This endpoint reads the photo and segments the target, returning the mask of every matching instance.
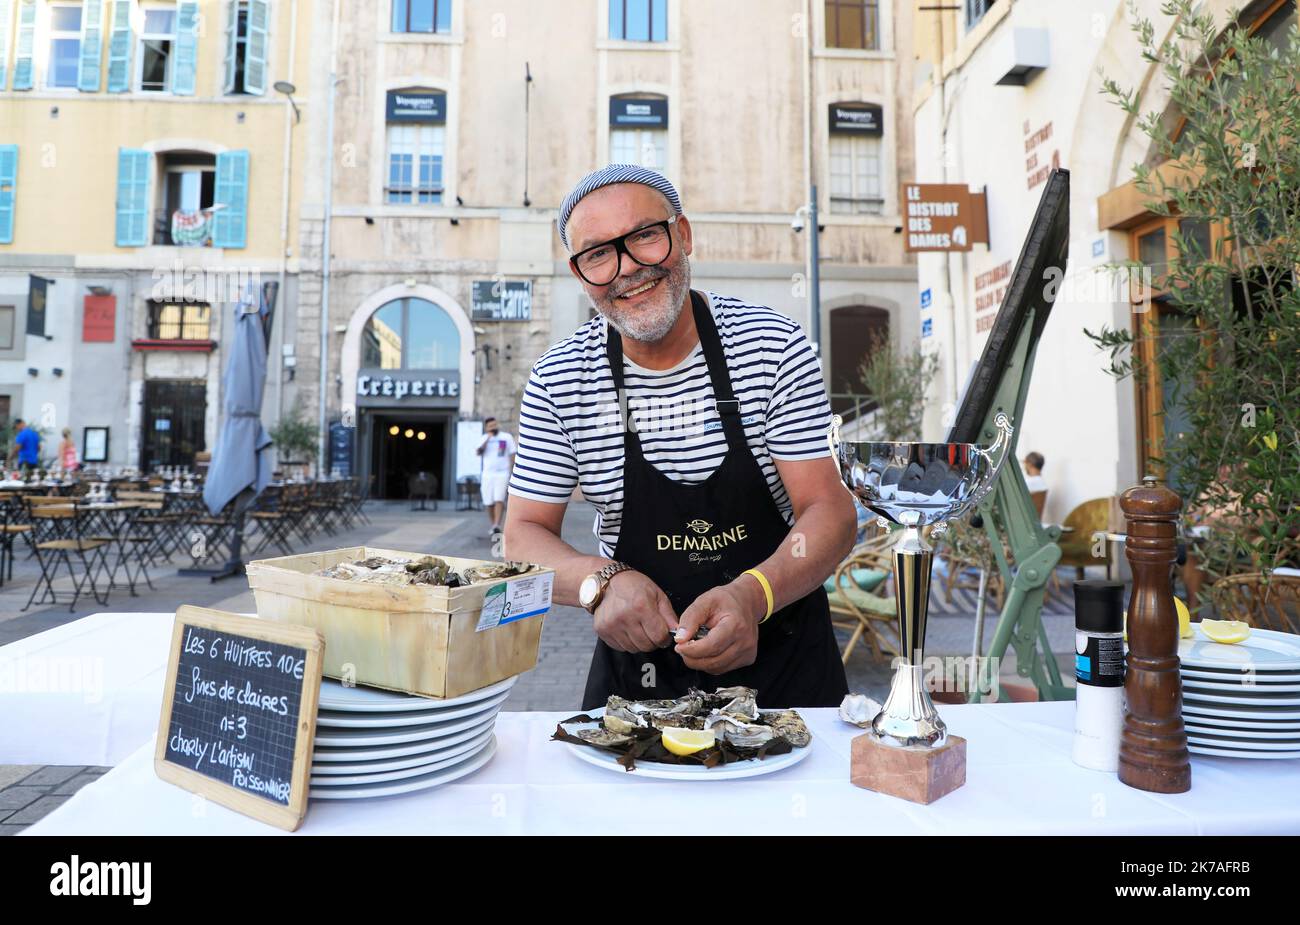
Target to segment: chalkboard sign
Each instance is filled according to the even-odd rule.
[[[155,770],[159,777],[249,816],[292,831],[305,816],[324,648],[324,638],[313,628],[275,623],[198,607],[182,606],[176,614],[155,754]]]

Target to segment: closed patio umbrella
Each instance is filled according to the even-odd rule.
[[[182,570],[190,573],[209,574],[214,579],[242,571],[240,547],[244,513],[271,480],[271,465],[267,451],[273,442],[260,420],[267,365],[267,347],[275,284],[259,287],[249,283],[236,309],[235,328],[223,381],[223,421],[203,490],[204,503],[212,515],[217,516],[234,500],[235,531],[230,560],[224,568],[217,570]]]

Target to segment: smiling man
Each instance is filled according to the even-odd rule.
[[[557,224],[574,272],[598,315],[535,362],[523,397],[504,539],[509,558],[542,563],[556,569],[554,599],[592,612],[597,639],[582,708],[602,706],[611,693],[634,699],[676,698],[689,689],[741,685],[757,688],[764,706],[835,706],[848,691],[822,583],[851,548],[856,533],[855,508],[831,458],[827,435],[830,411],[818,361],[797,323],[771,309],[691,288],[692,230],[673,185],[658,173],[634,165],[612,165],[584,177],[562,203]],[[583,555],[560,538],[565,506],[576,484],[596,509],[601,556]]]

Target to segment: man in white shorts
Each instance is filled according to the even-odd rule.
[[[482,458],[481,491],[482,502],[491,522],[491,533],[495,535],[501,532],[501,521],[503,516],[508,484],[512,470],[516,452],[515,439],[508,433],[500,430],[497,420],[492,416],[484,421],[485,435],[476,452]]]

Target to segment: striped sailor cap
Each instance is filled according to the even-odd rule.
[[[639,183],[653,188],[665,196],[676,214],[682,214],[680,199],[677,192],[669,180],[654,170],[630,164],[611,164],[590,173],[577,183],[561,204],[557,219],[557,225],[561,239],[567,249],[569,245],[566,228],[570,215],[578,203],[585,197],[596,190],[609,185],[620,183]]]

